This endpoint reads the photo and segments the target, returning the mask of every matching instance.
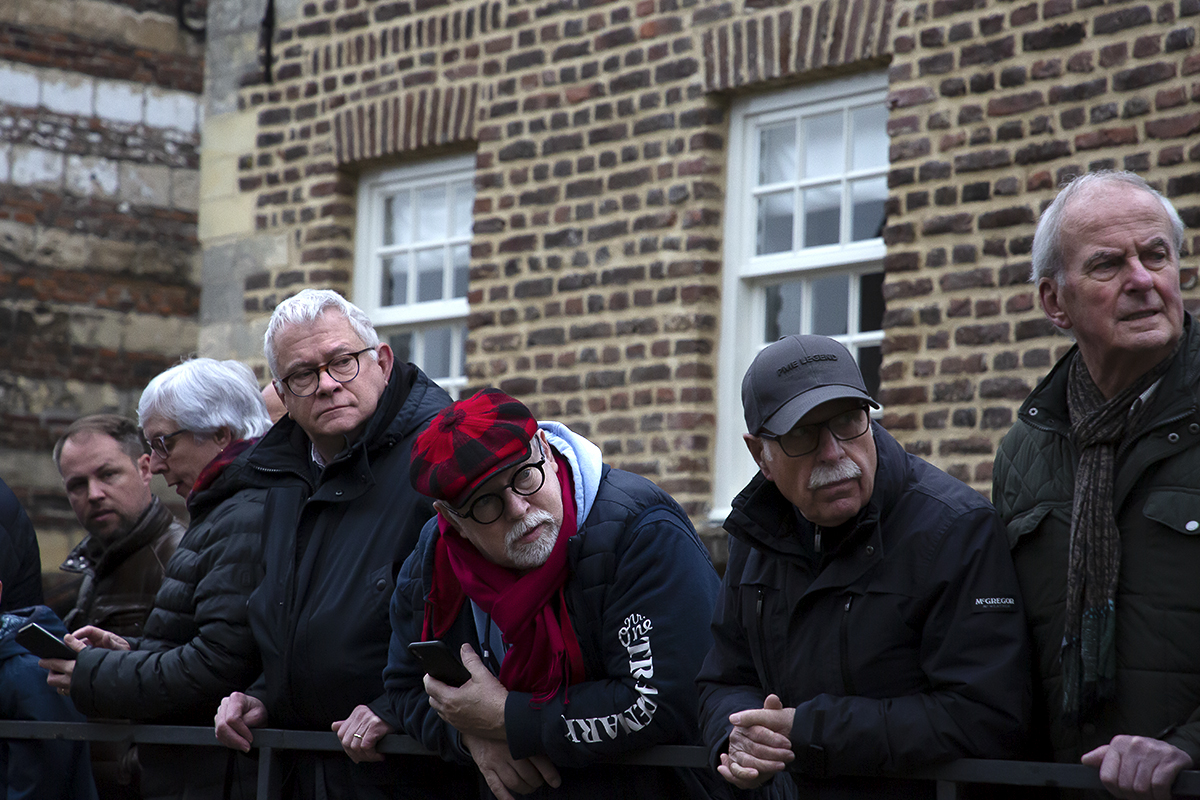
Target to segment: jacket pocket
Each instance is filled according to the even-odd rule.
[[[1178,489],[1160,489],[1149,493],[1143,511],[1144,516],[1181,534],[1191,536],[1200,535],[1200,494]]]
[[[1045,518],[1059,506],[1063,507],[1068,526],[1071,514],[1071,509],[1069,505],[1050,503],[1040,503],[1029,510],[1017,515],[1007,523],[1006,528],[1008,543],[1011,549],[1015,547],[1020,539],[1034,532],[1042,523]]]

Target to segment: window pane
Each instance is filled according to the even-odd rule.
[[[759,198],[758,205],[757,244],[756,251],[757,255],[790,251],[793,247],[793,192],[772,193]]]
[[[812,333],[830,336],[843,335],[847,333],[849,293],[849,282],[847,274],[822,276],[812,281]]]
[[[786,123],[765,128],[760,131],[759,167],[759,185],[795,180],[797,176],[796,161],[795,124],[793,120]]]
[[[402,333],[393,333],[387,336],[387,340],[393,351],[397,361],[401,363],[407,363],[412,362],[413,358],[412,351],[412,333],[408,332]]]
[[[880,272],[860,276],[860,301],[859,332],[881,330],[884,311],[884,303],[882,289],[884,278],[884,273]]]
[[[869,395],[877,400],[879,396],[880,381],[880,374],[882,359],[881,346],[862,346],[858,350],[857,360]]]
[[[404,253],[393,257],[385,257],[382,261],[382,271],[381,304],[385,306],[392,305],[403,305],[407,303],[408,283],[408,254]]]
[[[879,178],[856,181],[851,184],[851,197],[853,213],[851,239],[856,241],[881,237],[885,216],[885,203],[887,196],[887,178]]]
[[[844,171],[845,151],[843,136],[843,115],[841,111],[805,118],[804,123],[805,167],[804,178],[811,178],[839,174]]]
[[[764,335],[764,342],[769,343],[776,341],[783,336],[800,333],[803,292],[803,282],[798,281],[767,286],[765,290],[766,298],[766,317]]]
[[[458,237],[469,237],[472,232],[473,217],[472,212],[474,195],[473,186],[470,182],[458,182],[453,187],[454,219],[453,236]]]
[[[450,362],[453,333],[452,326],[440,326],[427,329],[423,332],[423,357],[419,366],[427,375],[435,380],[446,377],[450,377]]]
[[[442,247],[417,251],[416,258],[418,274],[417,302],[422,302],[443,299],[443,261],[444,257]]]
[[[453,297],[457,298],[466,297],[468,290],[470,249],[468,245],[462,245],[452,248],[453,268]]]
[[[418,224],[417,229],[417,241],[444,240],[448,234],[448,213],[445,184],[419,189],[416,194]]]
[[[405,244],[411,241],[411,232],[412,226],[410,196],[408,192],[402,192],[385,198],[383,214],[384,218],[383,245]]]
[[[853,140],[852,147],[852,169],[856,170],[887,167],[889,162],[889,142],[886,128],[888,116],[887,108],[882,105],[874,105],[854,109],[851,113],[851,120]]]
[[[804,248],[839,243],[840,236],[841,185],[833,185],[804,190]]]

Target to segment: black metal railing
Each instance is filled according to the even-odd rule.
[[[938,800],[956,800],[961,784],[992,784],[1033,787],[1042,786],[1078,789],[1103,789],[1096,769],[1082,765],[976,759],[963,759],[951,763],[895,776],[936,781]],[[0,720],[0,739],[51,739],[221,747],[210,727],[150,725],[114,722],[65,723]],[[281,788],[277,753],[284,750],[341,751],[340,740],[331,732],[264,729],[254,729],[252,747],[259,752],[258,800],[279,800]],[[707,767],[707,750],[696,746],[663,745],[622,757],[620,763],[652,766]],[[383,754],[410,754],[434,756],[413,739],[403,735],[387,735],[376,747]],[[1176,794],[1200,796],[1200,771],[1183,771],[1173,787]]]

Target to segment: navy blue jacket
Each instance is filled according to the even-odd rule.
[[[540,707],[533,707],[530,693],[509,692],[504,723],[511,755],[518,759],[542,754],[559,767],[564,783],[557,792],[546,787],[524,797],[583,798],[654,798],[703,796],[699,781],[707,777],[684,769],[608,766],[587,768],[600,760],[659,744],[698,743],[694,675],[709,645],[706,621],[716,599],[718,580],[707,553],[684,512],[673,499],[645,478],[605,466],[592,509],[568,545],[569,577],[564,587],[569,614],[585,660],[585,681],[565,689]],[[450,762],[472,763],[456,731],[432,711],[422,684],[424,670],[406,649],[409,642],[421,639],[425,596],[429,593],[437,522],[429,521],[417,549],[403,567],[391,607],[393,632],[385,681],[391,705],[390,721]],[[444,639],[455,653],[464,642],[481,652],[469,600]]]
[[[1029,648],[1016,577],[996,511],[977,492],[909,453],[878,425],[872,425],[878,456],[873,494],[834,553],[814,551],[814,528],[761,472],[736,499],[724,527],[730,532],[730,556],[713,625],[714,646],[700,672],[701,722],[713,765],[727,746],[731,712],[761,707],[768,692],[777,694],[785,707],[797,709],[790,737],[796,758],[789,768],[804,797],[885,797],[919,788],[867,779],[811,780],[841,775],[876,775],[964,757],[1015,758],[1028,723],[1031,703]]]
[[[11,800],[95,800],[97,795],[92,775],[87,742],[44,740],[0,739],[0,795]],[[0,718],[8,720],[30,720],[50,722],[82,722],[86,721],[66,697],[61,696],[46,683],[47,671],[37,666],[38,658],[14,641],[17,630],[28,622],[35,622],[61,637],[67,633],[63,624],[49,608],[37,606],[0,614]]]
[[[3,592],[0,598],[0,612],[40,605],[43,601],[40,553],[36,536],[32,523],[20,503],[7,484],[0,480],[0,581],[3,585]]]

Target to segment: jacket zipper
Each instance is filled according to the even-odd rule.
[[[849,614],[852,606],[853,596],[848,594],[845,601],[843,614],[840,627],[840,663],[845,696],[852,696],[857,695],[853,678],[850,667],[849,652]]]
[[[770,658],[766,650],[765,627],[764,629],[763,615],[765,591],[761,586],[757,590],[756,613],[756,620],[762,667],[766,684],[763,688],[769,692],[773,690],[773,682],[770,667]]]

